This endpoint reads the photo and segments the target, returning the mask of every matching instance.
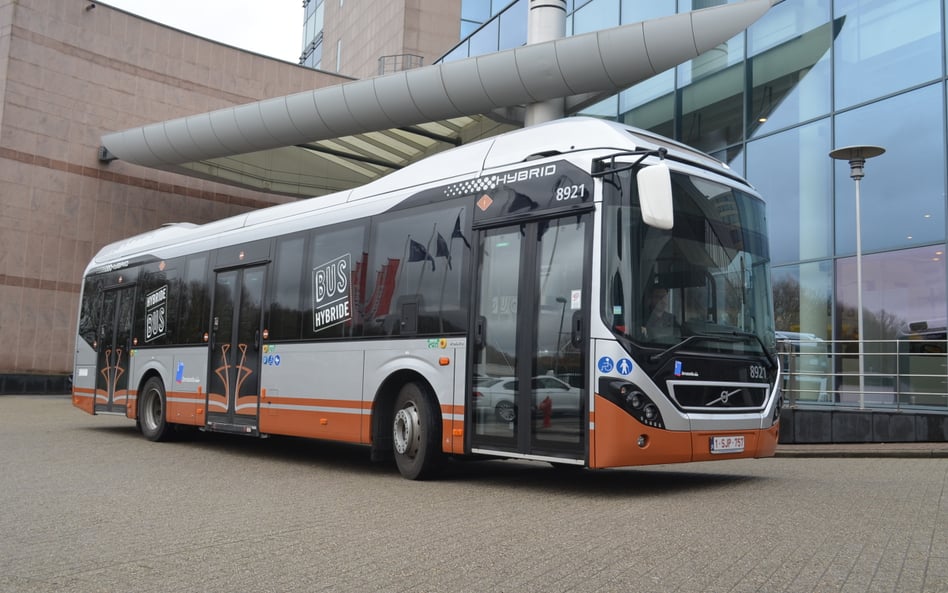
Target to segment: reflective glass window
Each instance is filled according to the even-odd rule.
[[[927,379],[910,376],[912,372],[944,373],[944,355],[929,358],[918,356],[899,356],[896,340],[911,336],[913,327],[944,327],[946,308],[945,244],[868,255],[862,258],[863,350],[865,377],[865,405],[884,406],[900,403],[946,406],[944,383],[936,377]],[[846,404],[859,404],[859,340],[857,307],[859,287],[857,283],[856,257],[837,260],[837,282],[836,329],[838,342],[836,368],[838,375],[839,402]],[[944,353],[942,341],[934,346]]]
[[[370,254],[364,256],[358,291],[363,302],[364,330],[366,335],[432,335],[462,331],[466,324],[462,280],[468,248],[461,231],[466,228],[468,213],[454,203],[435,209],[430,206],[382,215],[373,224]]]
[[[275,262],[272,266],[273,285],[267,326],[271,340],[296,339],[300,338],[303,309],[302,302],[303,294],[309,291],[303,289],[310,275],[303,272],[305,253],[305,238],[300,236],[282,238],[277,241]]]
[[[482,23],[464,20],[461,20],[460,25],[460,39],[464,39],[466,38],[480,27]]]
[[[775,264],[779,264],[826,257],[832,254],[833,213],[831,196],[832,160],[826,156],[830,150],[830,120],[824,120],[747,143],[747,178],[758,190],[766,201],[772,258]]]
[[[743,111],[744,64],[741,62],[681,86],[680,94],[681,126],[678,136],[682,142],[704,151],[710,152],[741,141],[743,137]],[[679,84],[681,85],[681,72],[679,72]]]
[[[737,145],[728,148],[715,151],[708,153],[714,158],[724,163],[735,173],[743,177],[745,175],[744,158],[744,149],[743,145]]]
[[[364,251],[364,224],[314,229],[311,236],[308,261],[303,276],[304,289],[302,334],[304,338],[335,338],[359,335],[364,319],[362,310],[359,305],[365,292],[367,256]]]
[[[862,293],[865,340],[894,339],[906,324],[922,321],[944,320],[946,316],[946,291],[945,244],[939,244],[917,248],[866,255],[862,257]],[[839,338],[845,340],[858,338],[856,307],[858,297],[856,257],[838,259],[837,264],[837,297]]]
[[[595,104],[585,108],[577,114],[580,115],[604,118],[613,120],[617,118],[618,110],[618,96],[614,95]]]
[[[621,120],[627,124],[649,130],[670,138],[674,138],[675,92],[675,70],[668,70],[619,93],[619,109]]]
[[[778,332],[787,332],[802,333],[823,339],[831,339],[832,315],[831,309],[833,278],[833,268],[831,260],[780,267],[774,268],[772,274],[776,328]]]
[[[676,10],[676,4],[675,0],[621,0],[621,24],[629,24],[675,14]]]
[[[862,252],[908,247],[945,240],[945,184],[943,175],[945,159],[944,114],[942,85],[936,84],[836,116],[835,147],[855,145],[877,145],[885,148],[887,153],[866,162],[864,179],[860,182]],[[855,254],[855,185],[850,176],[850,168],[847,162],[837,162],[835,166],[836,254]]]
[[[832,307],[833,265],[830,260],[773,269],[773,288],[778,347],[784,371],[784,395],[792,402],[829,403],[835,400],[834,390],[836,385],[834,378],[832,352]]]
[[[469,45],[468,41],[464,41],[453,49],[439,60],[439,63],[445,63],[466,58],[469,57]]]
[[[836,0],[834,17],[841,27],[835,41],[835,87],[836,109],[843,108],[894,92],[938,77],[942,74],[941,8],[939,0]]]
[[[473,21],[480,23],[486,22],[491,16],[491,0],[462,0],[461,5],[461,18],[466,20]]]
[[[499,18],[500,23],[499,35],[500,33],[499,49],[504,50],[518,47],[526,43],[528,2],[527,0],[518,0],[515,4],[503,12]]]
[[[678,136],[685,143],[705,151],[709,152],[740,142],[743,137],[743,119],[745,75],[744,48],[744,32],[715,48],[677,67],[677,76],[680,95],[681,125]],[[680,11],[710,7],[726,3],[719,0],[692,1],[693,7],[679,6]]]
[[[482,28],[472,35],[469,41],[469,56],[476,56],[494,52],[498,50],[499,35],[498,20],[496,19],[489,22]]]
[[[185,267],[184,280],[180,295],[180,323],[178,327],[177,342],[183,344],[203,343],[205,334],[208,330],[210,314],[210,307],[209,288],[207,275],[208,257],[206,253],[187,256]]]
[[[573,27],[573,34],[576,35],[617,26],[619,22],[619,0],[594,0],[574,12]]]
[[[829,20],[829,0],[818,0],[798,3],[783,3],[774,8],[748,30],[748,46],[753,57],[749,58],[750,86],[748,101],[747,133],[749,137],[775,130],[824,115],[830,111],[830,51],[834,26]]]

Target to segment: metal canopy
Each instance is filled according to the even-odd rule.
[[[466,142],[502,133],[523,124],[517,110],[526,104],[566,97],[567,113],[574,112],[599,97],[608,96],[710,50],[747,28],[779,0],[746,0],[740,3],[724,5],[525,46],[505,51],[337,85],[103,135],[99,158],[121,160],[273,193],[307,197],[323,195],[364,184],[427,156]]]

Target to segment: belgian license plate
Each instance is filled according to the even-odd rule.
[[[745,438],[742,434],[738,436],[715,436],[711,438],[710,448],[712,454],[718,454],[744,452]]]

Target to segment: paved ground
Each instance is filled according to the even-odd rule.
[[[506,461],[454,463],[442,480],[423,483],[404,481],[392,466],[370,464],[366,449],[291,439],[256,440],[202,435],[177,443],[155,444],[141,439],[128,419],[88,415],[71,408],[68,398],[6,396],[0,404],[0,592],[380,591],[385,592],[579,591],[782,592],[833,591],[948,592],[948,459],[925,457],[788,457],[589,472],[560,472],[545,465]]]

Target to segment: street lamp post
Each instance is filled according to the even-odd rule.
[[[830,157],[837,160],[848,161],[850,166],[850,176],[855,182],[856,251],[857,289],[858,370],[859,374],[859,408],[864,410],[865,404],[864,335],[862,295],[863,291],[862,274],[861,219],[860,202],[860,182],[864,175],[865,160],[884,154],[885,149],[878,146],[864,145],[862,146],[850,146],[836,149],[828,153]]]

